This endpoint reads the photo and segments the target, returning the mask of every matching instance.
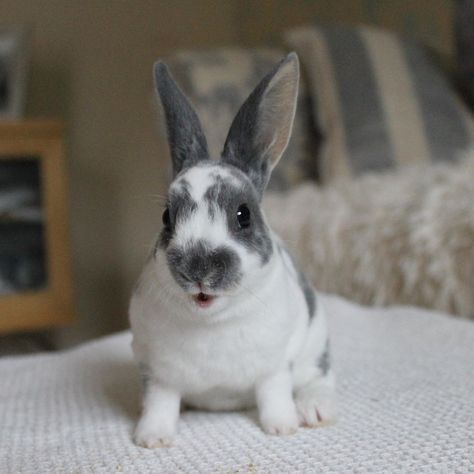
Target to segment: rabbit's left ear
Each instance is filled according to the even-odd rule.
[[[271,171],[280,159],[288,144],[292,129],[297,100],[299,76],[299,63],[297,55],[293,52],[284,59],[260,82],[241,107],[232,124],[225,143],[222,155],[222,160],[239,168],[247,174],[255,186],[261,196],[270,178]]]
[[[166,65],[161,62],[157,62],[154,67],[154,75],[156,88],[162,103],[166,119],[167,130],[174,175],[178,174],[183,169],[192,166],[198,162],[209,158],[207,143],[206,139],[202,130],[201,125],[196,113],[189,102],[172,77]]]

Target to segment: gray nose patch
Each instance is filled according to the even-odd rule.
[[[181,248],[172,248],[167,251],[167,258],[169,267],[176,281],[185,289],[191,284],[197,284],[202,283],[214,290],[226,289],[238,284],[242,276],[240,258],[236,252],[225,245],[214,248],[204,240],[199,240]]]

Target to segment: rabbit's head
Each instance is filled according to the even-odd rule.
[[[165,114],[174,178],[169,188],[167,206],[163,214],[163,227],[155,252],[164,252],[171,275],[182,290],[188,294],[198,308],[216,307],[216,300],[243,292],[251,292],[257,281],[261,279],[274,251],[271,233],[265,222],[260,206],[261,200],[272,170],[279,160],[289,141],[296,107],[299,75],[298,55],[291,53],[284,59],[260,82],[241,107],[232,123],[220,159],[210,159],[206,140],[196,113],[171,76],[166,65],[160,62],[155,65],[154,72],[156,86]]]

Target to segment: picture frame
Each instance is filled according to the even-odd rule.
[[[4,26],[0,25],[0,119],[20,120],[24,114],[26,99],[27,77],[27,66],[28,40],[29,36],[26,28],[19,26]]]
[[[0,280],[0,329],[0,334],[23,330],[29,331],[62,325],[74,319],[71,261],[68,230],[67,191],[63,139],[63,124],[56,121],[36,121],[0,122]]]

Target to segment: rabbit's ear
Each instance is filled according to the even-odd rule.
[[[155,85],[163,106],[166,120],[168,138],[173,167],[173,172],[175,176],[184,168],[194,165],[199,161],[209,158],[207,143],[206,139],[202,130],[200,122],[195,111],[172,77],[167,66],[161,62],[157,62],[154,67],[154,73]]]
[[[261,196],[266,186],[272,169],[277,163],[287,146],[291,133],[296,107],[299,77],[299,62],[296,53],[291,53],[274,67],[272,71],[263,78],[241,107],[232,124],[225,143],[222,156],[222,160],[243,170],[250,178]]]

